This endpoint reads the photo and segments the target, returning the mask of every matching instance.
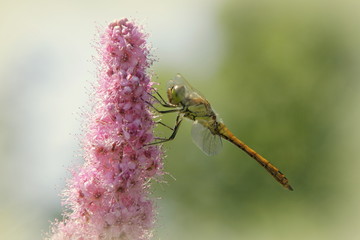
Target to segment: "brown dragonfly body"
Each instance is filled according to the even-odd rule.
[[[195,89],[178,73],[175,78],[169,81],[168,86],[167,95],[170,102],[166,102],[156,91],[161,100],[161,101],[154,97],[162,106],[172,108],[171,110],[162,111],[156,110],[161,113],[178,112],[178,114],[175,127],[172,129],[173,133],[168,139],[161,139],[153,144],[165,142],[174,139],[175,136],[183,118],[187,118],[193,121],[192,135],[194,143],[207,155],[215,155],[221,150],[222,146],[221,138],[225,139],[232,143],[244,151],[261,165],[281,184],[286,188],[290,190],[293,190],[284,174],[267,160],[240,140],[221,122],[209,103],[203,95]]]

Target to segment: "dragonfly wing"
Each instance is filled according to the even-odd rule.
[[[211,156],[218,154],[222,148],[222,141],[220,136],[212,134],[210,130],[199,123],[200,122],[195,121],[192,127],[192,137],[193,141],[206,155]]]

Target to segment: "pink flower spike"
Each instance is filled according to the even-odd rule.
[[[150,239],[154,222],[155,213],[152,202],[149,197],[149,180],[157,177],[163,174],[162,152],[158,146],[143,146],[154,138],[152,130],[154,124],[152,115],[146,102],[151,100],[149,94],[153,84],[145,70],[152,64],[148,57],[149,51],[146,46],[146,35],[140,31],[138,27],[126,19],[110,23],[101,37],[99,50],[101,63],[99,79],[94,89],[93,112],[89,113],[82,143],[84,162],[83,166],[76,170],[63,193],[63,204],[69,211],[65,212],[63,221],[53,223],[49,239],[56,240],[80,239],[85,240],[92,239],[96,240],[101,239],[144,240]]]

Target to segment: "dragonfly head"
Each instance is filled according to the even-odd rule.
[[[171,104],[178,105],[185,99],[185,86],[184,86],[175,85],[169,88],[168,87],[167,93],[169,101]]]

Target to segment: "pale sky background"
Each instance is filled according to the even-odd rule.
[[[174,71],[172,75],[159,77],[162,82],[178,72],[197,77],[200,73],[203,80],[216,71],[221,60],[223,50],[221,30],[217,21],[222,0],[177,0],[173,1],[145,0],[51,1],[32,0],[6,1],[0,0],[0,107],[1,111],[0,126],[0,239],[41,239],[41,234],[48,231],[48,222],[54,220],[54,206],[61,210],[59,194],[64,186],[68,167],[80,159],[76,155],[79,150],[78,141],[76,135],[80,133],[81,118],[79,114],[82,107],[86,106],[88,83],[95,81],[95,66],[91,57],[97,54],[92,46],[96,38],[97,27],[102,27],[112,20],[126,17],[140,23],[149,35],[149,42],[158,61],[154,63],[153,72],[161,67]],[[354,112],[353,118],[345,120],[353,126],[360,117],[359,112]],[[356,134],[349,138],[350,144],[356,145],[360,139]],[[355,194],[352,200],[355,206],[360,196]],[[359,166],[349,167],[349,171],[355,171]],[[327,7],[327,1],[319,1]],[[357,223],[351,222],[353,228]],[[355,183],[359,178],[353,178]],[[358,206],[354,211],[360,211]]]

